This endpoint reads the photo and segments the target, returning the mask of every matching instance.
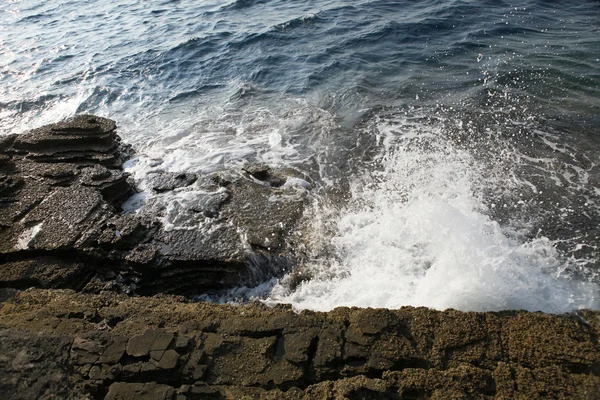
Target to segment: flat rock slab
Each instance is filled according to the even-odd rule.
[[[328,313],[305,311],[299,314],[286,307],[269,308],[259,304],[239,306],[186,302],[174,297],[134,298],[112,293],[93,295],[64,291],[31,289],[26,291],[6,293],[0,308],[0,349],[0,374],[4,389],[20,398],[36,398],[41,395],[65,398],[65,390],[74,398],[132,398],[185,399],[211,398],[232,399],[246,398],[301,399],[328,398],[458,398],[481,399],[508,398],[555,398],[594,399],[600,391],[600,349],[597,340],[600,329],[600,312],[584,311],[569,315],[549,315],[519,311],[492,313],[468,313],[451,310],[442,312],[421,308],[406,307],[399,310],[340,308]]]

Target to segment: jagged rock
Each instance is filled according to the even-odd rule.
[[[8,263],[0,264],[0,286],[18,288],[24,289],[33,286],[43,288],[66,288],[80,290],[93,274],[93,270],[88,267],[83,263],[72,260],[65,261],[54,257],[39,257],[34,259],[16,261]]]
[[[67,162],[88,165],[100,164],[113,167],[119,167],[122,161],[118,149],[120,141],[116,133],[116,123],[112,120],[90,115],[80,115],[58,123],[44,126],[18,136],[12,144],[12,150],[19,153],[26,153],[26,158],[41,162]]]
[[[125,260],[133,263],[140,264],[149,264],[157,258],[158,253],[159,249],[157,245],[148,243],[144,243],[139,245],[132,250],[125,256]]]
[[[257,180],[264,182],[268,184],[273,187],[279,187],[283,185],[287,180],[286,176],[280,173],[276,172],[269,166],[265,164],[249,164],[243,167],[243,171]]]
[[[80,181],[82,185],[95,188],[99,191],[103,198],[107,203],[117,207],[125,200],[134,193],[131,182],[129,180],[129,175],[120,171],[110,170],[100,165],[96,165],[92,167],[82,169]]]
[[[219,191],[215,193],[209,193],[199,198],[197,204],[191,206],[192,211],[202,213],[206,217],[213,218],[217,218],[224,203],[230,198],[230,193],[225,190],[223,191]]]

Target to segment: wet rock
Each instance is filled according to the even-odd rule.
[[[9,158],[11,162],[0,165],[0,194],[11,200],[0,203],[0,262],[0,281],[4,285],[21,288],[30,286],[81,289],[88,283],[101,260],[110,258],[108,254],[84,245],[88,238],[97,234],[106,221],[112,219],[117,211],[113,206],[132,192],[132,187],[125,174],[119,169],[108,169],[119,167],[124,157],[113,121],[93,116],[78,116],[57,124],[48,125],[2,142],[3,156]]]
[[[82,169],[80,181],[83,186],[93,187],[98,190],[106,202],[118,208],[121,203],[134,193],[132,184],[129,180],[129,175],[120,171],[110,170],[100,165],[94,165],[96,166]]]
[[[121,144],[113,121],[89,115],[82,115],[2,140],[0,171],[0,253],[0,280],[4,285],[22,288],[31,286],[74,289],[95,292],[110,290],[146,295],[169,293],[193,296],[205,292],[214,292],[241,284],[256,285],[274,276],[282,276],[295,262],[294,245],[290,234],[298,224],[307,200],[306,191],[296,187],[285,187],[287,173],[265,166],[248,167],[245,172],[233,170],[202,177],[189,173],[152,173],[148,181],[155,192],[165,192],[192,185],[183,205],[170,208],[159,202],[166,196],[159,195],[141,213],[125,215],[120,212],[120,203],[135,191],[130,177],[121,170],[121,163],[128,153]],[[53,264],[41,261],[41,256],[61,260]]]
[[[104,118],[88,115],[80,115],[59,123],[44,126],[18,136],[14,141],[11,150],[20,153],[26,153],[26,158],[40,162],[67,162],[85,165],[99,164],[116,167],[122,163],[119,153],[119,139],[116,133],[116,122]]]
[[[157,245],[146,243],[144,243],[139,245],[132,250],[125,256],[125,260],[133,263],[140,264],[149,264],[157,258],[158,253],[159,249]]]
[[[51,181],[50,185],[57,186],[68,186],[79,173],[78,169],[71,164],[61,163],[51,165],[41,171],[39,175],[45,178],[49,178]]]
[[[217,218],[222,207],[225,202],[230,199],[230,193],[225,190],[214,193],[210,193],[200,197],[197,202],[197,204],[192,206],[191,208],[194,212],[198,212],[209,218]]]
[[[279,187],[283,185],[286,181],[286,177],[282,174],[274,171],[271,167],[265,164],[250,164],[243,167],[243,171],[255,179],[266,183],[273,187]]]
[[[197,175],[192,173],[183,173],[161,172],[150,174],[148,178],[150,187],[155,191],[161,193],[161,192],[170,191],[179,188],[190,186],[197,180]]]

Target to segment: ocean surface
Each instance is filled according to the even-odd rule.
[[[295,1],[273,0],[203,1],[59,1],[7,0],[0,2],[0,134],[17,133],[79,113],[94,113],[118,121],[120,135],[139,152],[126,166],[142,186],[147,172],[160,170],[205,173],[256,161],[294,168],[313,178],[312,203],[305,219],[309,255],[302,268],[312,278],[293,286],[290,277],[268,282],[257,288],[239,288],[219,298],[223,301],[255,297],[267,303],[291,303],[297,309],[329,310],[337,306],[398,307],[407,305],[468,310],[528,309],[557,313],[585,307],[600,309],[600,1],[518,1]],[[144,206],[130,201],[128,208]]]

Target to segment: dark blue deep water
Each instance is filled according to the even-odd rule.
[[[303,1],[269,0],[208,1],[54,1],[10,0],[0,3],[0,134],[17,133],[79,113],[93,113],[117,120],[122,138],[138,151],[138,157],[126,166],[143,186],[145,174],[155,170],[206,172],[258,161],[298,169],[312,178],[315,205],[307,224],[313,235],[314,254],[308,264],[314,271],[315,281],[292,291],[277,283],[269,299],[323,310],[338,305],[398,307],[405,304],[476,309],[526,308],[557,312],[579,307],[598,307],[600,219],[600,2],[595,1],[433,1]]]

